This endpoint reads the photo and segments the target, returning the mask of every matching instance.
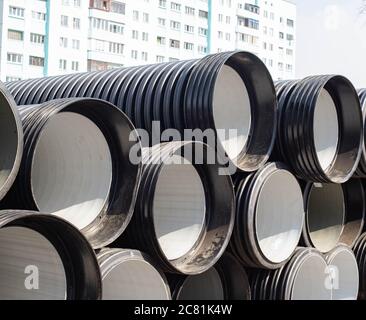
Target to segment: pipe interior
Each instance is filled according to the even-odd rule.
[[[67,296],[67,284],[65,270],[61,259],[56,249],[44,236],[37,232],[28,228],[22,227],[5,227],[0,230],[0,300],[65,300]],[[27,271],[27,267],[32,269]],[[36,285],[38,280],[38,289]]]
[[[278,170],[271,174],[264,182],[259,194],[256,209],[255,225],[256,227],[256,235],[261,251],[268,260],[275,263],[279,263],[284,261],[289,258],[297,246],[301,235],[304,219],[304,209],[302,191],[295,177],[289,172],[285,170]]]
[[[186,159],[178,155],[172,155],[172,164],[165,164],[162,168],[156,183],[153,204],[153,216],[155,231],[159,244],[167,259],[172,260],[180,258],[189,252],[199,239],[205,223],[206,206],[205,191],[200,176],[194,166]]]
[[[8,102],[0,92],[0,146],[1,150],[0,155],[0,191],[7,181],[13,169],[17,154],[18,148],[18,130],[13,112]]]
[[[321,166],[324,171],[330,166],[337,153],[339,129],[338,118],[336,106],[330,94],[326,89],[322,89],[317,100],[314,112],[314,122],[313,126],[314,136],[314,142],[318,160]]]
[[[177,296],[177,300],[224,300],[224,287],[219,274],[214,267],[201,274],[197,275],[188,276],[184,282]]]
[[[342,250],[336,254],[329,262],[330,265],[335,267],[334,280],[333,284],[332,297],[333,300],[357,300],[359,288],[359,272],[357,262],[352,252],[347,250]]]
[[[148,263],[142,260],[130,259],[131,260],[126,260],[118,264],[107,273],[103,279],[103,286],[102,290],[103,294],[103,300],[169,300],[170,294],[166,284],[156,269]]]
[[[307,225],[311,242],[316,248],[322,252],[328,252],[334,248],[338,243],[343,230],[345,218],[345,201],[342,186],[337,184],[323,184],[318,186],[314,185],[309,193],[307,213]]]
[[[327,265],[325,261],[322,256],[318,255],[310,254],[302,261],[296,273],[293,284],[291,292],[291,300],[331,300],[331,289],[326,287],[326,271]]]
[[[31,185],[35,203],[40,211],[50,213],[67,220],[81,230],[93,222],[98,216],[104,207],[109,195],[112,181],[112,161],[108,143],[99,128],[88,118],[79,114],[71,112],[61,112],[50,119],[40,136],[34,151],[31,174]]]
[[[218,74],[216,80],[213,95],[213,117],[219,141],[226,152],[230,159],[234,159],[238,157],[245,147],[249,136],[251,124],[251,106],[248,91],[244,82],[238,72],[233,68],[227,65],[223,65]]]

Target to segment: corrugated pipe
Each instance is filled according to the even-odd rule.
[[[276,83],[279,112],[278,130],[275,149],[272,158],[283,161],[291,166],[292,170],[298,177],[307,181],[331,183],[344,183],[352,177],[357,167],[361,154],[361,149],[363,130],[363,124],[360,103],[355,89],[349,80],[341,76],[315,76],[296,81],[284,81]]]
[[[170,142],[143,149],[143,172],[134,214],[130,224],[125,233],[113,244],[114,246],[134,248],[147,253],[155,258],[164,271],[189,275],[201,273],[212,267],[224,252],[231,236],[234,222],[234,195],[232,182],[223,165],[221,165],[214,150],[201,142]]]
[[[363,137],[362,150],[360,162],[355,174],[356,177],[362,178],[366,178],[366,89],[358,89],[358,94],[360,101],[362,111],[363,119],[363,126],[364,132]]]
[[[21,114],[25,136],[24,151],[19,174],[13,188],[1,204],[2,208],[12,208],[34,210],[50,213],[68,220],[86,236],[94,248],[100,248],[113,242],[126,228],[131,218],[136,199],[141,170],[141,164],[134,165],[129,159],[131,147],[140,148],[138,140],[130,141],[130,134],[137,135],[131,122],[122,112],[108,102],[87,98],[83,99],[73,98],[48,102],[41,105],[23,106],[19,107]]]
[[[214,129],[217,142],[207,141],[220,152],[224,151],[238,168],[245,171],[254,171],[261,167],[268,159],[274,144],[277,116],[276,94],[270,74],[259,58],[253,54],[241,50],[210,55],[201,59],[119,69],[100,72],[77,74],[7,83],[18,104],[35,104],[58,98],[77,97],[91,97],[104,99],[116,105],[129,116],[136,127],[145,129],[152,135],[152,121],[160,121],[161,131],[168,128],[176,128],[183,134],[183,129]],[[204,136],[196,139],[204,140]]]
[[[0,200],[4,197],[11,187],[18,173],[23,151],[23,131],[20,118],[17,110],[15,101],[4,85],[0,81],[0,146],[1,150],[0,155]]]
[[[302,191],[295,177],[288,171],[288,167],[281,163],[269,163],[257,172],[249,175],[245,178],[236,180],[236,221],[230,247],[235,256],[246,266],[255,268],[276,269],[284,265],[291,256],[298,245],[304,222],[304,211]]]
[[[101,271],[103,290],[102,300],[171,300],[170,290],[166,279],[164,275],[147,255],[135,250],[123,249],[102,249],[97,256]]]
[[[359,238],[356,243],[353,249],[354,252],[357,260],[359,271],[359,281],[360,279],[359,288],[359,299],[362,300],[366,300],[366,233],[363,233]]]
[[[66,221],[55,216],[42,214],[36,212],[7,210],[9,211],[0,211],[0,300],[93,300],[100,299],[102,287],[100,271],[96,257],[92,248],[83,235],[74,227]]]

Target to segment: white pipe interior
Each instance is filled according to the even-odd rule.
[[[51,213],[67,220],[81,230],[96,219],[106,203],[110,190],[112,178],[112,160],[108,144],[102,132],[93,122],[84,116],[70,112],[62,112],[53,117],[42,132],[35,149],[33,159],[31,175],[31,185],[34,199],[38,209],[42,212]]]
[[[165,164],[161,170],[156,185],[153,203],[153,216],[155,231],[159,244],[167,259],[172,260],[179,258],[188,253],[197,241],[204,227],[206,210],[205,195],[204,188],[200,177],[194,166],[187,160],[177,155],[172,155],[172,164]]]
[[[289,258],[297,246],[301,235],[304,219],[304,209],[302,191],[295,177],[289,172],[285,170],[278,170],[270,175],[264,182],[259,194],[257,203],[255,220],[256,234],[260,249],[266,258],[270,261],[275,263],[279,263]]]
[[[332,299],[335,300],[357,300],[358,296],[359,286],[359,272],[357,262],[355,257],[353,253],[347,250],[342,250],[335,255],[329,262],[330,266],[334,267],[334,273],[331,274],[334,276],[333,282]]]
[[[338,243],[344,226],[345,216],[345,204],[343,191],[341,185],[335,184],[325,184],[317,185],[315,183],[309,194],[307,216],[307,225],[309,232],[310,239],[314,246],[323,253],[328,252],[334,248]]]
[[[326,170],[331,164],[336,155],[338,143],[338,137],[339,131],[337,110],[334,102],[331,96],[326,89],[322,89],[316,103],[314,114],[314,123],[313,127],[315,148],[317,153],[318,160],[323,170]]]
[[[332,296],[331,288],[327,287],[326,282],[327,272],[327,266],[326,262],[323,257],[318,255],[310,254],[304,260],[299,267],[296,274],[291,292],[291,300],[331,300],[331,294]]]
[[[103,300],[170,300],[170,294],[167,286],[157,270],[150,264],[142,260],[131,259],[130,260],[126,260],[118,264],[109,272],[104,276],[102,283]]]
[[[64,267],[61,259],[57,251],[51,243],[41,234],[33,230],[22,227],[5,227],[0,230],[0,300],[65,300],[67,295],[67,285]],[[38,290],[36,285],[38,280]]]
[[[248,91],[245,84],[239,74],[231,66],[223,65],[218,73],[214,88],[213,99],[213,116],[216,130],[217,130],[219,142],[220,142],[230,159],[235,159],[244,149],[249,136],[251,124],[251,106]]]
[[[224,300],[224,291],[222,282],[218,272],[215,268],[212,268],[207,271],[201,274],[197,275],[188,276],[185,281],[182,287],[177,296],[177,300]]]
[[[17,153],[18,149],[18,132],[15,118],[13,113],[7,101],[0,92],[0,151],[0,190],[5,183],[6,183],[13,168]]]

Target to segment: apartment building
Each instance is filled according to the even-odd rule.
[[[0,0],[0,79],[5,81],[76,72],[102,70],[128,65],[135,65],[203,57],[205,54],[237,49],[247,50],[256,54],[265,62],[275,79],[293,78],[295,73],[296,7],[291,1],[283,0],[116,0]]]

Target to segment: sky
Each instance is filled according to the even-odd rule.
[[[322,74],[340,74],[349,78],[357,88],[366,88],[366,14],[360,16],[360,9],[362,4],[362,0],[295,0],[297,7],[297,43],[296,66],[296,78],[302,78],[309,75]]]

